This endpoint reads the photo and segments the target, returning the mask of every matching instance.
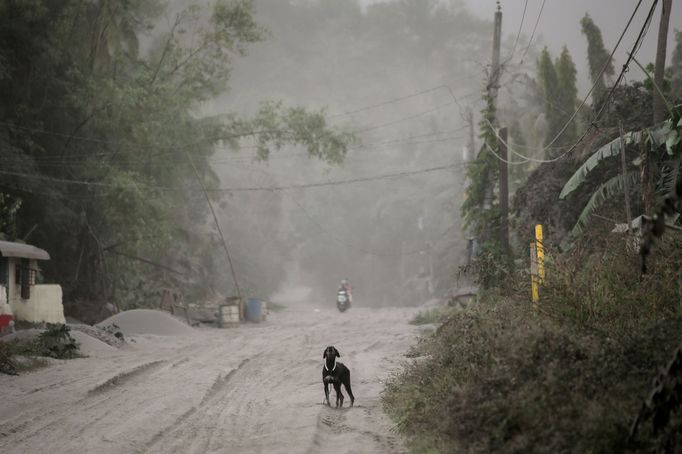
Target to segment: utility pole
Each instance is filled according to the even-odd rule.
[[[654,74],[654,84],[659,88],[653,90],[653,120],[655,125],[665,120],[666,114],[665,100],[663,98],[658,89],[662,90],[664,83],[664,75],[667,46],[668,29],[672,4],[672,0],[663,0],[657,43],[657,47]],[[641,172],[640,176],[642,199],[644,207],[644,214],[649,215],[653,214],[655,199],[653,185],[653,164],[649,156],[649,146],[643,141],[640,145],[640,150]]]
[[[469,140],[467,154],[464,160],[468,162],[476,158],[475,143],[475,134],[474,115],[472,110],[470,107],[466,109],[466,120],[468,125],[469,131]]]
[[[497,2],[497,9],[494,15],[494,32],[493,39],[492,62],[491,71],[487,88],[489,97],[492,102],[493,107],[496,111],[497,97],[499,85],[500,67],[500,47],[501,37],[502,15],[499,0]],[[492,207],[493,191],[494,182],[491,181],[490,176],[486,176],[486,181],[484,185],[485,189],[485,194],[483,200],[483,209],[488,210]],[[497,116],[495,115],[491,121],[493,128],[498,126]],[[489,233],[486,225],[486,237]],[[487,146],[495,146],[492,144],[487,144]]]
[[[508,223],[509,201],[508,167],[507,134],[507,128],[505,127],[499,129],[499,154],[501,158],[499,161],[499,188],[500,228],[500,243],[505,253],[510,253],[509,238],[509,227]]]
[[[658,35],[656,59],[655,64],[654,82],[662,91],[664,83],[664,75],[667,47],[667,43],[669,23],[672,4],[672,0],[662,0],[662,9]],[[665,120],[666,113],[665,101],[657,90],[653,90],[653,106],[654,124],[657,124]]]
[[[496,107],[499,86],[500,70],[501,72],[500,63],[500,49],[502,26],[502,14],[499,0],[497,2],[497,9],[494,16],[494,28],[492,61],[491,76],[489,84],[489,93],[493,100],[493,103]]]
[[[507,254],[510,252],[509,241],[509,234],[508,217],[509,205],[508,201],[509,195],[507,145],[507,128],[500,128],[497,133],[499,138],[497,142],[497,149],[500,156],[499,165],[499,197],[500,219],[499,230],[498,234],[501,247]],[[494,28],[492,62],[492,70],[489,88],[489,92],[495,109],[497,109],[497,100],[500,78],[502,69],[500,65],[500,51],[502,28],[502,14],[500,2],[498,0],[494,18]],[[493,127],[499,126],[496,115],[493,122]]]

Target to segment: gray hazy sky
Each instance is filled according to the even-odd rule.
[[[612,49],[635,7],[637,0],[546,0],[538,26],[534,42],[540,45],[547,45],[554,56],[558,55],[563,45],[567,45],[577,66],[581,90],[585,91],[588,87],[586,40],[581,33],[580,20],[587,11],[602,31],[605,45],[608,50]],[[506,37],[515,37],[520,25],[526,0],[501,0],[503,15],[503,32]],[[630,50],[652,3],[652,0],[644,0],[634,21],[615,55],[617,72],[627,57],[626,52]],[[660,15],[660,0],[658,8],[641,49],[637,55],[637,59],[644,64],[654,60],[655,49]],[[529,0],[521,32],[529,37],[539,13],[543,0]],[[465,0],[471,10],[478,16],[492,19],[496,6],[496,0]],[[668,48],[668,64],[674,43],[673,29],[682,29],[682,2],[673,1]],[[633,79],[642,79],[642,72],[634,64],[627,76]],[[361,0],[366,4],[384,0]],[[524,49],[518,49],[517,54],[521,54]]]

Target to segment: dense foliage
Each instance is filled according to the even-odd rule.
[[[68,310],[112,300],[123,307],[150,303],[160,287],[174,287],[199,296],[207,290],[201,279],[206,265],[202,251],[216,248],[203,221],[207,212],[192,166],[197,168],[204,185],[215,190],[219,183],[208,162],[217,142],[236,147],[242,137],[254,137],[261,157],[286,143],[300,144],[314,157],[337,163],[342,160],[352,136],[328,128],[323,114],[266,103],[251,117],[228,115],[207,117],[200,114],[202,103],[226,89],[235,57],[245,54],[247,46],[264,38],[266,31],[256,24],[251,0],[217,1],[209,9],[192,6],[176,12],[168,28],[153,25],[167,8],[155,0],[114,1],[38,0],[27,2],[12,0],[0,4],[0,157],[4,163],[0,179],[2,231],[8,239],[25,239],[50,251],[53,260],[45,264],[45,275],[63,285]]]

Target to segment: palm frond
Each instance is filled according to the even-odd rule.
[[[623,193],[624,188],[622,175],[617,175],[607,181],[603,184],[595,191],[590,199],[583,209],[576,223],[571,232],[571,236],[576,236],[582,233],[586,227],[593,213],[603,205],[606,201],[615,196]],[[639,177],[639,173],[635,171],[631,171],[626,174],[631,187],[638,184]]]
[[[578,188],[579,186],[585,182],[589,174],[601,161],[614,156],[618,156],[621,150],[620,138],[617,138],[601,147],[586,160],[581,167],[576,170],[576,171],[567,182],[562,189],[559,198],[563,199]],[[635,143],[639,143],[646,138],[645,131],[637,131],[635,132],[629,132],[625,134],[624,139],[626,146]]]

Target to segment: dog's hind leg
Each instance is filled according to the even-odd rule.
[[[344,380],[343,384],[350,398],[350,406],[352,407],[354,403],[354,396],[351,389],[350,374],[349,372],[347,379],[348,380]]]

